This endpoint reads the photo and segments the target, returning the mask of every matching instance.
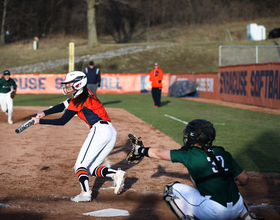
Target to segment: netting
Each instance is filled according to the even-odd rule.
[[[235,65],[242,64],[260,63],[275,62],[280,62],[280,46],[276,45],[274,46],[220,46],[219,53],[219,66]]]

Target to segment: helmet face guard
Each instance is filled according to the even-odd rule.
[[[188,123],[188,124],[184,130],[183,140],[184,146],[188,148],[193,146],[193,145],[197,143],[201,146],[210,147],[212,146],[212,143],[215,139],[216,134],[215,129],[212,124],[208,121],[203,119],[197,119]]]
[[[83,72],[79,71],[74,71],[67,74],[65,80],[62,82],[61,83],[63,86],[63,92],[65,95],[68,94],[73,94],[75,91],[75,93],[78,91],[82,91],[85,86],[87,85],[87,78],[85,74]]]
[[[62,90],[63,88],[63,94],[65,95],[69,94],[73,94],[73,93],[75,90],[72,84],[71,86],[70,83],[68,84],[61,84],[63,85]]]

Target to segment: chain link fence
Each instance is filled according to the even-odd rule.
[[[280,46],[277,45],[273,46],[257,45],[255,46],[219,46],[219,66],[235,65],[242,64],[262,63],[273,62],[280,62]]]

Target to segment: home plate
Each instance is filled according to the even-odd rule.
[[[85,213],[82,214],[85,215],[100,217],[105,217],[122,216],[129,216],[129,212],[125,210],[116,209],[108,208],[110,209],[105,209],[97,211],[96,211]]]

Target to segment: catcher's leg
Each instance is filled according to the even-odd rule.
[[[261,217],[257,217],[253,212],[251,212],[245,201],[244,202],[244,206],[243,210],[240,215],[239,218],[242,220],[253,220],[257,219],[259,220],[263,220],[265,219]]]
[[[164,194],[163,198],[167,205],[171,210],[178,218],[179,219],[187,219],[191,220],[194,219],[193,215],[190,213],[187,215],[182,211],[179,204],[182,203],[178,197],[173,193],[173,185],[180,182],[176,181],[174,182],[172,182],[166,185],[164,192]]]

